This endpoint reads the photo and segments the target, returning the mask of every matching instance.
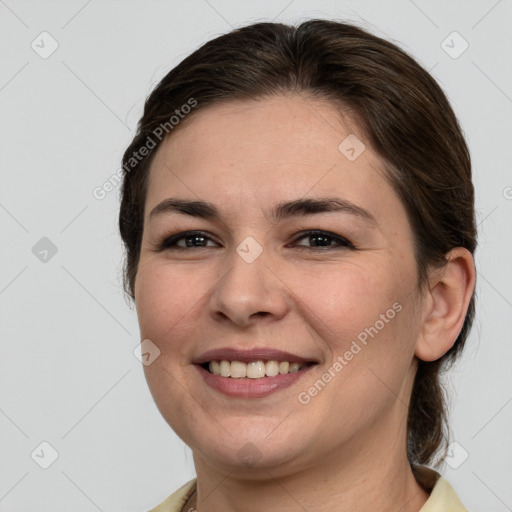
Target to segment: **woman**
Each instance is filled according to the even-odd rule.
[[[193,451],[197,477],[172,495],[153,512],[193,510],[213,512],[234,510],[466,511],[448,483],[431,469],[446,443],[445,411],[438,373],[460,353],[473,320],[475,276],[473,256],[476,240],[470,158],[461,130],[445,95],[430,75],[398,47],[350,24],[313,20],[294,27],[266,22],[245,27],[208,42],[166,75],[149,97],[136,136],[124,156],[120,230],[126,249],[125,284],[135,303],[146,356],[145,373],[152,395],[165,420]]]

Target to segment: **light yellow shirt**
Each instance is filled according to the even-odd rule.
[[[468,512],[457,496],[450,484],[436,472],[427,468],[419,468],[422,478],[427,484],[431,483],[433,487],[429,498],[419,512]],[[163,502],[148,512],[182,512],[182,509],[185,504],[196,489],[196,479],[193,479],[177,490]],[[196,512],[193,508],[191,512]],[[184,510],[183,512],[189,512],[188,510]]]

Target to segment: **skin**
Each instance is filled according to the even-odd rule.
[[[278,510],[419,511],[429,495],[416,483],[406,457],[406,418],[418,357],[431,361],[440,357],[452,346],[461,328],[474,284],[474,267],[471,255],[461,247],[451,251],[446,268],[432,272],[428,284],[420,291],[411,228],[403,205],[386,179],[381,162],[357,124],[330,103],[294,94],[251,101],[234,101],[210,106],[193,114],[160,147],[151,166],[139,267],[135,285],[135,300],[142,339],[150,339],[162,354],[144,369],[153,398],[166,421],[193,450],[199,490],[187,506],[210,512]],[[240,348],[273,347],[319,362],[291,386],[264,398],[228,398],[206,385],[192,361],[205,351],[226,346]],[[345,211],[297,216],[273,222],[268,213],[277,202],[335,196],[367,210],[375,220],[374,224]],[[299,403],[298,394],[308,390],[350,347],[352,342],[398,302],[401,308],[307,405]],[[212,202],[221,211],[221,220],[213,221],[176,213],[148,217],[153,208],[168,197]],[[208,232],[207,247],[170,248],[158,252],[159,244],[171,235],[191,230]],[[338,246],[333,239],[327,249],[302,233],[316,228],[348,239],[357,249]],[[355,134],[367,147],[357,159],[351,162],[337,148],[348,134]],[[235,250],[248,235],[254,238],[264,251],[249,265]],[[237,452],[251,442],[259,460],[249,467]]]

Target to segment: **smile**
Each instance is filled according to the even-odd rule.
[[[229,378],[238,379],[244,378],[255,379],[260,379],[266,377],[274,377],[280,375],[284,375],[298,372],[308,365],[305,363],[271,360],[267,361],[261,360],[257,360],[246,363],[241,361],[213,360],[204,364],[203,368],[207,369],[213,375]]]
[[[215,391],[229,397],[246,398],[262,398],[290,386],[320,363],[317,359],[267,347],[240,348],[236,347],[225,347],[207,351],[191,361],[206,385]]]

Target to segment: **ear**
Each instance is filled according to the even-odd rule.
[[[447,264],[440,269],[432,270],[429,279],[428,290],[424,291],[423,310],[423,320],[419,337],[416,345],[415,354],[418,358],[424,361],[435,361],[444,355],[454,344],[462,328],[471,297],[475,288],[476,274],[473,256],[466,248],[458,247],[451,250],[446,256]]]

